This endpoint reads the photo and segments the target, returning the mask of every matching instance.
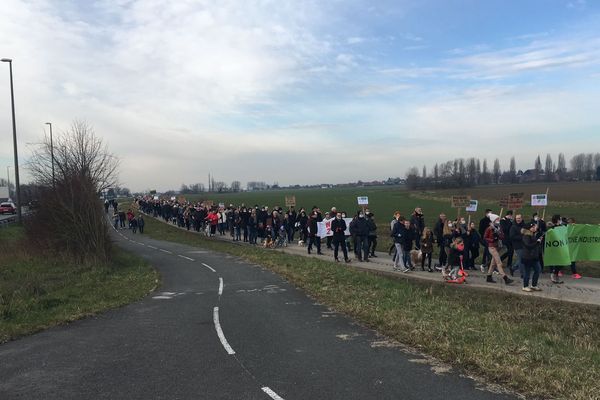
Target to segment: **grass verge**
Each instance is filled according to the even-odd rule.
[[[78,265],[71,261],[37,253],[27,246],[22,228],[16,226],[0,229],[0,343],[42,330],[52,326],[82,318],[112,308],[127,304],[144,296],[157,284],[158,274],[143,260],[116,247],[113,261],[108,265]]]
[[[332,262],[222,242],[184,231],[147,217],[146,234],[154,238],[191,245],[234,255],[270,268],[323,303],[402,343],[415,347],[464,371],[478,375],[526,394],[542,398],[579,399],[592,399],[600,393],[600,308],[593,306],[579,305],[473,289],[468,290],[436,284],[399,280],[356,271]]]

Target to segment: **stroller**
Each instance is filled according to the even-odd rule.
[[[463,265],[463,257],[461,254],[460,259],[460,265],[452,267],[449,272],[442,270],[442,274],[444,278],[446,283],[453,283],[458,284],[467,283],[466,278],[468,277],[468,273],[464,270]]]
[[[287,247],[288,243],[287,237],[287,233],[283,224],[279,229],[278,232],[277,239],[274,245],[274,248],[285,247]]]

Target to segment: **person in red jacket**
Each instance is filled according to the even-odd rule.
[[[492,277],[494,269],[497,268],[503,279],[506,285],[510,284],[514,281],[507,277],[504,272],[501,259],[499,253],[499,248],[505,236],[500,228],[500,219],[498,215],[490,214],[489,217],[491,222],[485,231],[484,238],[491,256],[491,261],[487,276],[487,282],[496,283]]]
[[[216,232],[217,227],[219,220],[219,215],[215,209],[211,210],[206,218],[210,225],[210,236],[214,236]]]

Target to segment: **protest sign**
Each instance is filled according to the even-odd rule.
[[[365,206],[369,204],[368,201],[368,197],[364,196],[359,196],[358,198],[357,196],[358,205]]]
[[[329,219],[325,219],[321,222],[317,223],[318,230],[317,235],[322,238],[325,238],[329,236],[333,236],[333,231],[331,231],[331,222],[335,219],[333,218]],[[352,220],[352,218],[343,218],[346,223],[346,228],[345,235],[350,235],[349,227]]]
[[[221,202],[218,204],[219,208],[225,208],[225,203]]]
[[[294,206],[295,208],[296,204],[296,200],[295,196],[285,196],[285,203],[286,207],[290,207]]]
[[[545,247],[544,256],[544,264],[555,266],[567,266],[576,261],[600,261],[600,225],[585,225],[572,224],[567,226],[560,226],[547,231],[543,242]]]
[[[524,193],[520,192],[521,193],[510,193],[508,197],[507,205],[506,207],[511,210],[517,210],[523,208],[523,205]]]
[[[155,200],[159,200],[159,196],[156,195],[152,198]]]
[[[546,194],[532,194],[531,197],[531,206],[534,207],[546,207],[548,204],[548,198]]]
[[[176,197],[175,196],[171,196],[170,199],[172,201],[176,200]]]
[[[478,200],[470,200],[470,202],[468,206],[466,208],[466,212],[472,213],[477,211],[478,207]]]
[[[451,207],[456,208],[468,207],[470,205],[471,197],[472,196],[462,195],[458,195],[456,196],[452,196],[451,203]]]

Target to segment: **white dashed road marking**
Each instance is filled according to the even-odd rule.
[[[218,307],[214,307],[213,314],[214,323],[217,334],[223,346],[229,355],[233,355],[236,353],[235,352],[231,347],[227,341],[221,328],[219,320],[219,309]]]
[[[268,387],[262,387],[262,390],[274,400],[284,400],[283,398],[278,395],[273,390]]]
[[[186,259],[190,261],[195,261],[195,260],[189,257],[182,255],[178,255],[178,257]]]
[[[151,245],[148,245],[146,246],[152,249],[156,249],[158,248]]]
[[[216,272],[216,270],[215,270],[210,266],[204,263],[202,263],[202,265],[209,269],[213,272]]]
[[[173,253],[169,251],[164,249],[157,249],[160,251],[168,254],[172,254]]]
[[[219,277],[219,288],[218,295],[221,296],[223,292],[223,278],[221,277]]]

